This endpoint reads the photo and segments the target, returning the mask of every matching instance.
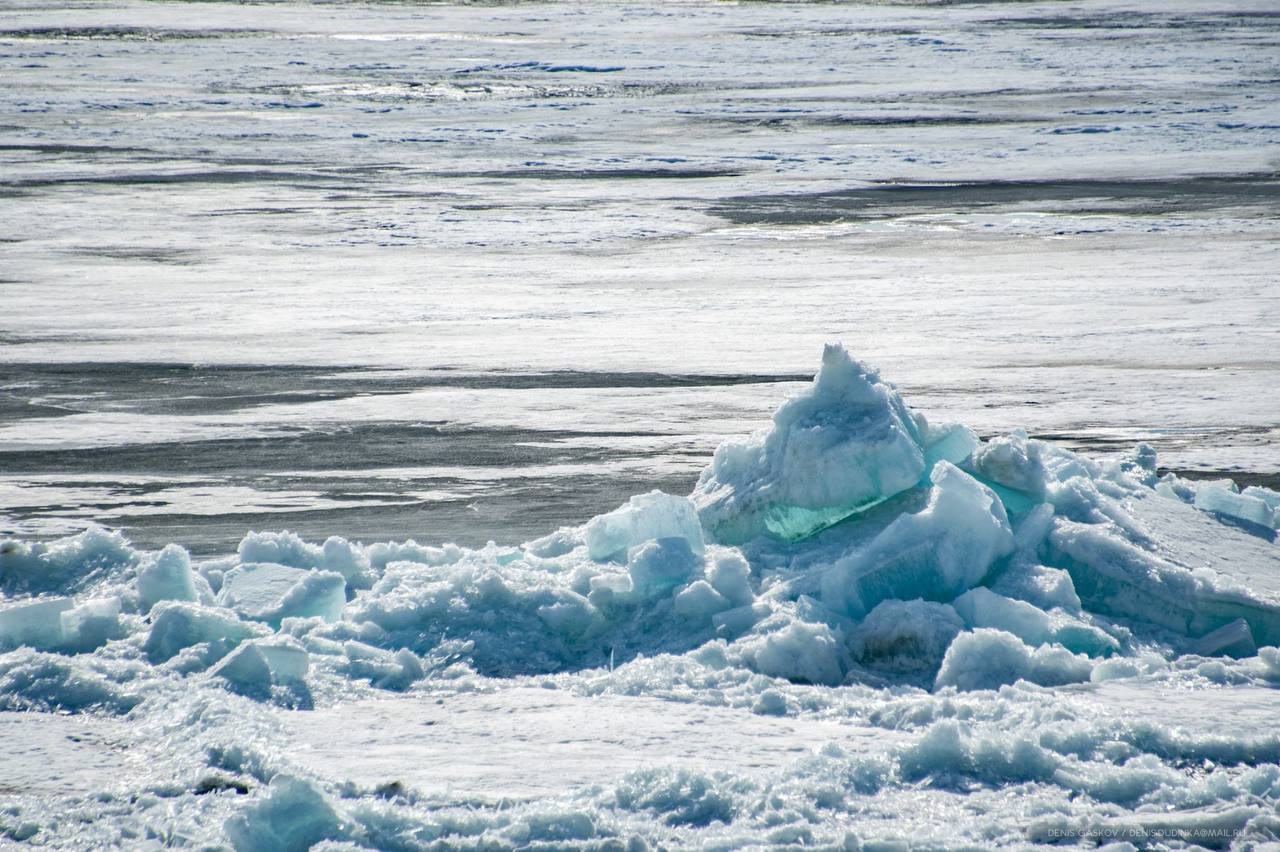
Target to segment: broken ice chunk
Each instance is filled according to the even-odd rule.
[[[743,663],[759,673],[802,683],[836,685],[842,682],[845,669],[845,656],[840,639],[828,625],[791,620],[781,628],[765,635],[748,637],[735,644],[732,649]]]
[[[117,596],[88,600],[69,610],[60,613],[61,644],[64,649],[76,652],[86,652],[100,647],[110,640],[119,636],[121,632],[119,620],[120,600]]]
[[[1065,570],[1034,564],[1025,564],[1012,565],[992,586],[992,590],[1008,597],[1026,601],[1042,609],[1060,608],[1069,612],[1080,612],[1082,606],[1069,573]]]
[[[696,509],[688,498],[671,495],[656,490],[646,494],[634,496],[624,505],[608,513],[595,517],[585,525],[583,534],[590,558],[597,560],[610,558],[646,541],[659,538],[683,538],[694,553],[701,553],[705,547]]]
[[[851,642],[854,657],[863,664],[877,669],[894,672],[936,672],[950,643],[964,628],[963,622],[952,606],[915,599],[911,601],[889,600],[878,604],[853,632]]]
[[[254,645],[266,660],[275,679],[280,682],[297,682],[304,681],[309,670],[310,665],[308,652],[296,641],[288,638],[267,640],[254,640]]]
[[[573,528],[563,527],[554,532],[525,543],[523,547],[527,554],[542,558],[552,559],[569,553],[584,543],[581,530]]]
[[[765,534],[785,540],[800,540],[918,484],[926,468],[920,425],[892,385],[881,380],[878,372],[852,359],[842,347],[829,344],[824,351],[822,367],[809,389],[780,406],[768,432],[720,445],[692,495],[703,523],[721,543],[734,544]]]
[[[137,585],[142,611],[147,612],[161,600],[197,601],[198,597],[189,555],[185,549],[177,545],[169,544],[156,557],[140,566],[137,573]]]
[[[718,549],[710,559],[711,564],[707,570],[707,578],[714,589],[735,606],[747,605],[755,598],[750,582],[751,569],[747,561],[739,551],[728,549]]]
[[[1257,497],[1233,492],[1217,484],[1202,484],[1197,486],[1194,503],[1196,508],[1221,515],[1225,515],[1271,529],[1275,529],[1275,510],[1265,501]]]
[[[1046,483],[1049,476],[1042,459],[1043,443],[1028,439],[1024,432],[1018,431],[1011,435],[996,437],[978,447],[963,466],[965,470],[990,487],[1000,498],[1008,512],[1019,514],[1032,508],[1044,500]]]
[[[561,591],[556,602],[540,606],[534,611],[551,632],[570,640],[576,640],[600,630],[604,625],[604,620],[599,611],[583,596],[567,589]]]
[[[731,603],[705,580],[698,580],[686,587],[677,594],[674,601],[674,608],[677,614],[692,622],[708,622],[713,615],[731,608]]]
[[[1222,577],[1189,570],[1116,535],[1114,526],[1075,523],[1057,519],[1048,540],[1048,561],[1068,570],[1081,600],[1091,612],[1139,619],[1194,638],[1238,618],[1245,619],[1257,640],[1267,644],[1280,643],[1280,602],[1233,584]]]
[[[923,440],[925,455],[926,469],[930,470],[938,461],[947,461],[958,465],[969,457],[979,447],[980,442],[976,434],[966,426],[956,423],[947,423],[936,426],[928,425],[924,431]]]
[[[121,601],[116,597],[107,597],[85,601],[77,606],[70,597],[40,598],[0,607],[0,650],[26,646],[41,650],[58,650],[66,652],[84,652],[96,649],[120,634],[119,614]]]
[[[67,595],[85,589],[104,576],[134,561],[137,555],[121,532],[94,526],[77,535],[51,542],[24,542],[11,539],[0,540],[0,595],[10,595],[58,591]]]
[[[995,437],[981,446],[973,453],[971,461],[973,469],[980,477],[1034,496],[1042,496],[1046,474],[1040,455],[1040,443],[1027,438],[1026,433],[1016,432],[1010,435]]]
[[[210,672],[211,676],[221,678],[242,689],[251,690],[268,690],[272,684],[271,669],[264,655],[251,644],[245,643],[222,659]]]
[[[650,598],[662,594],[687,583],[701,569],[701,561],[693,552],[685,538],[662,538],[640,545],[632,550],[628,560],[628,571],[634,592],[641,597]]]
[[[36,599],[0,607],[0,648],[15,648],[23,645],[39,649],[50,649],[59,646],[63,640],[61,615],[73,608],[73,601],[66,597]]]
[[[918,513],[899,516],[866,546],[858,548],[836,562],[821,579],[822,599],[827,606],[850,617],[861,618],[882,601],[891,599],[947,601],[980,582],[996,560],[1008,555],[1013,550],[1013,534],[1001,503],[989,489],[947,461],[938,463],[931,475],[933,486],[927,506]]]
[[[622,602],[628,599],[633,588],[629,574],[623,573],[603,573],[590,577],[588,599],[593,605],[598,607],[607,606],[615,602]]]
[[[757,602],[718,613],[712,617],[712,622],[716,630],[717,635],[723,638],[734,638],[747,632],[757,623],[769,616],[771,610],[767,603],[758,601]]]
[[[318,616],[329,622],[337,621],[346,602],[345,581],[340,573],[296,568],[270,563],[247,563],[226,573],[218,599],[219,605],[232,609],[244,617],[277,625],[286,617]]]
[[[1047,686],[1058,685],[1089,680],[1093,666],[1086,657],[1073,654],[1059,646],[1043,645],[1034,650],[1012,634],[999,630],[982,628],[961,634],[949,646],[935,681],[935,688],[953,686],[960,690],[993,689],[1022,680]]]
[[[262,635],[268,631],[262,626],[240,621],[229,611],[185,602],[161,601],[152,611],[152,626],[143,649],[154,664],[169,659],[183,649],[200,643],[215,642],[233,646],[246,639]]]
[[[984,587],[971,590],[956,598],[952,604],[969,628],[984,627],[997,628],[1017,636],[1025,642],[1034,646],[1052,639],[1052,623],[1047,613],[1028,603],[1011,599],[997,594]]]
[[[421,662],[409,649],[401,649],[394,653],[357,641],[347,641],[342,645],[343,653],[347,660],[346,670],[350,677],[367,679],[378,688],[397,690],[407,689],[414,681],[422,678],[425,673]]]
[[[984,587],[979,587],[966,592],[952,603],[969,628],[996,628],[1013,634],[1029,645],[1036,646],[1047,643],[1057,643],[1073,652],[1096,656],[1106,656],[1119,650],[1119,643],[1105,632],[1063,612],[1046,612],[1027,602],[1004,597]]]
[[[308,543],[295,534],[286,530],[281,532],[249,532],[240,543],[238,553],[240,563],[273,563],[298,568],[316,568],[340,573],[350,588],[369,588],[373,579],[370,560],[363,547],[338,536],[330,536],[321,547]]]
[[[1237,619],[1199,638],[1193,649],[1196,654],[1203,656],[1226,656],[1238,658],[1250,657],[1258,652],[1252,637],[1248,624],[1244,619]]]
[[[1267,504],[1274,511],[1280,512],[1280,492],[1257,486],[1248,486],[1240,492],[1243,496],[1261,500]]]
[[[266,796],[226,821],[224,828],[236,852],[274,852],[309,849],[321,841],[337,837],[343,824],[332,804],[314,783],[278,773],[271,781]]]
[[[275,683],[303,683],[309,670],[309,654],[297,642],[289,639],[270,640],[255,640],[242,643],[236,650],[229,654],[210,671],[211,676],[220,677],[243,689],[252,690],[267,690]]]

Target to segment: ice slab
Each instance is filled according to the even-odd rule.
[[[927,506],[918,513],[900,515],[864,547],[857,548],[839,560],[821,577],[822,601],[831,609],[854,618],[862,618],[881,602],[889,599],[948,601],[981,581],[994,562],[1013,551],[1013,535],[1002,504],[992,491],[950,463],[941,461],[931,472],[932,488]]]
[[[308,652],[295,643],[278,640],[270,642],[256,641],[252,643],[266,660],[275,678],[279,681],[288,681],[299,682],[304,681],[310,667],[310,660]]]
[[[1194,504],[1198,509],[1232,517],[1262,527],[1272,529],[1276,528],[1274,508],[1261,498],[1233,492],[1223,487],[1211,483],[1197,487]]]
[[[106,597],[85,601],[77,605],[70,597],[36,598],[0,606],[0,647],[9,649],[24,646],[45,650],[87,651],[100,646],[119,633],[120,600],[115,597]]]
[[[954,601],[953,605],[968,627],[1000,629],[1012,634],[1033,647],[1047,643],[1058,643],[1073,652],[1096,656],[1106,655],[1120,650],[1119,643],[1103,631],[1060,610],[1047,612],[1027,602],[1002,596],[983,586],[966,592]]]
[[[202,643],[214,643],[225,649],[236,645],[246,639],[261,635],[267,631],[260,625],[235,619],[234,614],[220,609],[182,602],[161,602],[153,611],[152,627],[142,648],[154,664],[167,660],[183,649]]]
[[[167,545],[154,559],[149,560],[137,569],[137,589],[143,610],[148,611],[160,600],[195,601],[199,599],[189,555],[180,545]]]
[[[704,546],[703,533],[694,504],[687,498],[656,491],[634,496],[624,505],[610,512],[595,517],[584,526],[583,535],[590,557],[599,560],[626,553],[630,548],[649,540],[663,538],[683,538],[693,552],[701,554]]]
[[[1239,492],[1243,496],[1261,500],[1269,506],[1273,511],[1280,512],[1280,492],[1266,488],[1255,486],[1248,486]]]
[[[60,613],[61,643],[64,649],[81,652],[97,648],[121,634],[121,626],[119,621],[120,601],[118,597],[111,596],[85,601],[71,609]]]
[[[61,644],[63,639],[62,614],[71,610],[74,605],[70,598],[57,597],[37,599],[10,604],[0,609],[0,647],[11,648],[25,645],[37,648],[52,648]]]
[[[251,690],[269,689],[273,683],[303,683],[309,669],[309,653],[295,642],[283,639],[269,641],[254,640],[243,643],[219,662],[210,672],[211,676],[220,677],[241,688]]]
[[[1195,653],[1204,656],[1228,656],[1241,658],[1255,655],[1257,651],[1248,623],[1243,619],[1237,619],[1200,638],[1193,647]]]
[[[1095,526],[1062,525],[1051,535],[1051,546],[1070,573],[1086,609],[1156,623],[1195,639],[1240,617],[1248,623],[1257,645],[1280,644],[1280,550],[1270,541],[1245,530],[1220,523],[1214,516],[1154,492],[1135,493],[1123,501],[1123,509],[1149,537],[1149,547],[1139,546]]]
[[[336,572],[303,569],[270,563],[245,563],[225,574],[218,598],[219,605],[234,610],[245,618],[277,624],[287,617],[307,617],[318,616],[329,622],[337,621],[346,602],[344,577]]]

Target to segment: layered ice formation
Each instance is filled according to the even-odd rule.
[[[7,794],[0,829],[5,838],[74,845],[92,842],[223,843],[238,849],[471,846],[822,845],[927,838],[942,845],[1124,837],[1192,839],[1204,846],[1280,833],[1280,738],[1267,727],[1198,728],[1149,709],[1159,690],[1178,689],[1210,706],[1265,706],[1280,676],[1280,493],[1157,475],[1155,454],[1143,445],[1127,456],[1094,461],[1019,432],[983,440],[961,425],[928,423],[875,371],[831,345],[812,385],[780,407],[768,431],[721,445],[690,497],[650,492],[585,523],[518,546],[308,543],[289,533],[250,533],[230,557],[195,561],[177,544],[146,553],[105,529],[54,542],[0,542],[0,709],[130,719],[131,750],[154,755],[148,768],[117,792]],[[393,778],[369,787],[355,777],[361,754],[318,767],[291,758],[277,747],[292,718],[369,699],[423,708],[471,694],[525,696],[501,707],[518,719],[532,684],[569,693],[562,711],[624,697],[725,708],[719,727],[667,730],[654,766],[561,793],[556,807],[478,799],[466,792],[426,794]],[[783,768],[759,769],[749,753],[715,774],[676,765],[689,737],[751,741],[775,716],[822,724]],[[331,730],[339,745],[362,724],[358,713]],[[410,726],[394,735],[406,742],[434,736],[432,727]],[[911,812],[964,813],[930,828]],[[514,735],[492,741],[499,751],[527,741]],[[448,776],[457,752],[437,766]]]

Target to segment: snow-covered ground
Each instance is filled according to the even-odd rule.
[[[1280,840],[1280,545],[1279,325],[1277,16],[1269,3],[741,4],[19,3],[0,9],[0,761],[0,842],[72,847],[394,848],[984,847],[1074,843],[1223,847]]]

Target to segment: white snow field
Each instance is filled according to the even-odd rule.
[[[178,544],[147,552],[100,528],[52,542],[0,541],[0,704],[11,757],[0,771],[0,828],[10,839],[55,845],[229,844],[237,850],[317,848],[607,848],[789,846],[853,848],[888,841],[938,847],[1124,840],[1140,845],[1267,843],[1280,836],[1280,690],[1280,518],[1277,491],[1157,475],[1157,455],[1147,444],[1103,463],[1018,432],[983,440],[963,425],[928,421],[873,369],[831,344],[811,385],[779,406],[770,428],[721,444],[690,497],[651,491],[591,520],[512,547],[304,541],[292,533],[250,533],[232,556],[195,560]]]

